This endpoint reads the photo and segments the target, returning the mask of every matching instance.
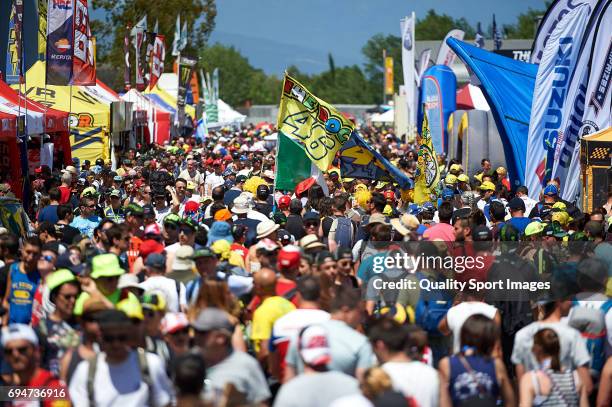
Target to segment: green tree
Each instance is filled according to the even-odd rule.
[[[545,10],[536,10],[529,8],[527,12],[520,14],[517,18],[517,22],[512,25],[504,25],[504,31],[508,39],[529,39],[534,38],[539,18],[545,14]]]
[[[97,38],[97,57],[100,64],[113,68],[117,71],[115,82],[108,84],[115,87],[121,87],[123,77],[124,57],[123,47],[125,34],[128,26],[134,26],[146,13],[148,21],[148,27],[152,28],[156,21],[159,21],[160,33],[165,36],[166,53],[165,70],[170,71],[175,58],[171,54],[177,15],[181,15],[181,24],[187,20],[188,42],[186,48],[183,52],[187,55],[197,55],[197,51],[204,47],[215,25],[216,9],[215,0],[165,0],[161,1],[141,0],[92,0],[93,9],[105,9],[105,22],[92,22],[92,31]],[[131,47],[132,56],[135,50]]]
[[[465,18],[455,19],[445,14],[438,14],[432,9],[430,9],[424,19],[418,19],[415,28],[416,40],[442,40],[451,29],[461,29],[466,33],[466,37],[471,38],[475,36],[475,31],[467,21]]]
[[[362,52],[366,58],[364,66],[364,73],[371,84],[370,88],[374,94],[373,98],[376,104],[382,102],[384,60],[383,62],[383,50],[386,50],[386,55],[393,57],[394,63],[394,89],[397,91],[399,84],[403,83],[401,60],[401,41],[399,37],[394,35],[389,35],[377,34],[368,40],[362,49]]]

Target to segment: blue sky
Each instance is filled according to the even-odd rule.
[[[545,1],[539,0],[386,0],[217,0],[217,11],[216,28],[211,37],[211,41],[234,46],[255,66],[267,72],[280,74],[289,65],[293,64],[308,72],[318,72],[327,69],[327,54],[331,51],[337,66],[363,63],[361,48],[372,35],[379,33],[399,35],[399,19],[414,10],[418,16],[424,16],[429,8],[456,18],[465,17],[474,27],[479,20],[484,28],[488,26],[495,12],[498,25],[514,23],[517,15],[529,8],[543,9]]]

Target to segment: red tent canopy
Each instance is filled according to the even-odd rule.
[[[457,91],[456,102],[456,110],[483,110],[487,111],[491,109],[490,108],[481,90],[476,86],[469,84]]]

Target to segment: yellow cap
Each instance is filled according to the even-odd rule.
[[[190,190],[195,190],[196,188],[196,184],[194,182],[190,181],[188,181],[187,184],[187,189]]]
[[[460,182],[465,182],[469,183],[469,177],[465,174],[459,174],[461,175],[457,176],[457,180]]]
[[[452,164],[450,167],[449,171],[461,171],[463,170],[461,165],[459,164]]]
[[[507,174],[507,170],[503,167],[501,166],[497,168],[496,171],[499,175],[505,176]]]
[[[445,178],[445,184],[452,184],[452,185],[456,184],[458,180],[457,176],[456,176],[452,174],[448,174]]]
[[[129,318],[133,318],[141,320],[144,320],[144,317],[141,303],[138,300],[135,295],[128,295],[128,297],[118,302],[116,306],[116,309],[121,311],[125,313]]]
[[[480,187],[481,190],[486,190],[495,191],[495,186],[492,182],[488,181],[486,181],[482,183]]]
[[[229,242],[226,240],[222,239],[214,242],[210,247],[213,252],[217,255],[220,255],[222,259],[228,259],[231,251],[231,246]]]
[[[566,211],[567,209],[567,207],[565,203],[560,201],[558,202],[556,202],[552,207],[553,209],[557,209],[562,211]]]

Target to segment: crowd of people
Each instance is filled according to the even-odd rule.
[[[250,127],[213,131],[202,144],[189,137],[118,153],[115,165],[109,160],[82,161],[62,169],[37,168],[32,183],[27,237],[0,228],[0,294],[2,298],[1,385],[54,388],[75,406],[421,406],[610,406],[612,397],[612,193],[606,204],[587,213],[560,198],[560,186],[552,180],[536,201],[525,186],[512,186],[503,167],[494,169],[485,157],[479,172],[470,175],[456,160],[441,161],[443,172],[431,203],[414,204],[411,191],[401,191],[395,183],[344,177],[337,163],[325,173],[325,186],[308,179],[292,191],[274,190],[275,147],[262,139],[273,130]],[[413,180],[417,171],[417,146],[401,141],[388,130],[365,128],[361,133],[387,158]],[[450,281],[487,283],[504,279],[538,285],[539,290],[493,290],[449,287]],[[462,256],[482,259],[476,264],[442,263]],[[406,256],[412,266],[393,266],[387,259]],[[53,406],[61,397],[43,399],[42,405]],[[11,195],[9,185],[1,185],[0,194]]]

